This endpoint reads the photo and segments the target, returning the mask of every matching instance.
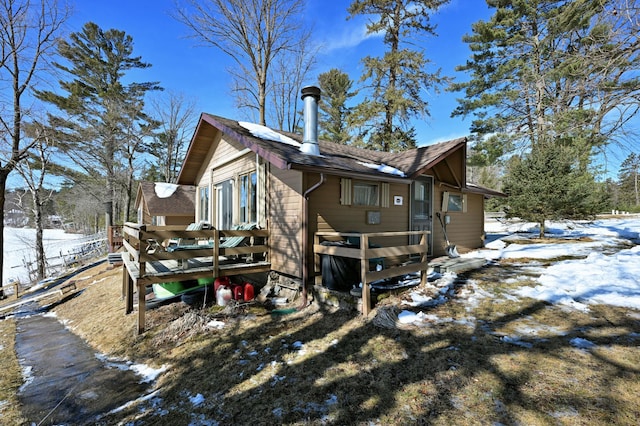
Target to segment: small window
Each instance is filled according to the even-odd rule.
[[[199,187],[199,221],[205,221],[210,222],[209,209],[209,187]]]
[[[452,194],[448,192],[443,192],[443,199],[442,212],[466,212],[466,194]]]
[[[377,184],[373,184],[361,182],[353,182],[353,205],[360,206],[379,206],[379,188]]]

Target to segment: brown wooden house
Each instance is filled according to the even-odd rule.
[[[179,185],[195,186],[195,221],[209,221],[216,229],[228,229],[243,223],[254,223],[269,231],[270,262],[272,271],[307,282],[314,268],[314,237],[319,233],[330,231],[354,233],[370,233],[429,230],[429,257],[445,255],[445,240],[436,212],[446,223],[449,240],[462,253],[482,246],[484,233],[484,201],[486,196],[500,196],[504,194],[466,183],[466,137],[398,153],[379,152],[318,140],[316,116],[319,93],[318,88],[306,88],[302,91],[305,102],[305,136],[272,130],[264,127],[203,113],[191,142],[178,179]],[[410,244],[417,236],[404,235],[396,244]]]
[[[165,226],[174,225],[188,225],[195,221],[195,208],[194,204],[195,200],[196,188],[190,185],[177,185],[173,184],[149,182],[143,181],[139,185],[136,197],[135,206],[137,212],[137,223],[142,224]]]

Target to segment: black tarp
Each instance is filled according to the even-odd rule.
[[[322,285],[331,290],[344,291],[349,291],[354,285],[358,285],[360,281],[360,261],[357,259],[328,255],[321,255]],[[358,248],[357,245],[341,241],[336,242],[330,241],[325,241],[320,244],[327,246],[336,246],[350,248]]]

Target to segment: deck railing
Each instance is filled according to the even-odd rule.
[[[123,227],[123,245],[126,251],[122,254],[124,266],[123,271],[122,296],[125,301],[125,313],[131,313],[134,307],[133,298],[133,288],[137,285],[138,295],[138,311],[137,330],[140,335],[144,330],[145,324],[146,296],[145,287],[154,283],[191,280],[207,277],[229,276],[268,271],[270,267],[269,261],[268,230],[261,229],[245,230],[187,230],[182,226],[157,226],[126,223]],[[249,244],[230,244],[232,238],[249,239]],[[165,246],[168,241],[176,241],[178,249],[170,249]],[[190,259],[197,259],[194,265],[189,265]]]
[[[428,254],[428,239],[429,231],[404,231],[396,232],[357,233],[351,232],[315,232],[314,237],[314,260],[316,277],[320,271],[321,255],[329,255],[356,259],[360,260],[360,278],[362,285],[362,314],[368,315],[370,308],[370,284],[376,281],[417,272],[421,272],[421,284],[425,283],[428,264],[427,258]],[[346,240],[359,240],[357,247],[344,247],[320,244],[324,241]],[[380,270],[370,270],[370,263],[371,259],[386,259],[384,268]],[[418,244],[397,245],[397,241],[403,239],[409,241],[412,236],[421,236]],[[414,260],[407,262],[398,262],[403,258]],[[373,238],[377,242],[373,247],[370,243]],[[390,239],[396,243],[384,244]],[[391,262],[392,258],[395,262]]]
[[[129,257],[124,262],[133,262],[137,265],[138,277],[143,278],[146,274],[146,263],[151,262],[173,260],[187,263],[189,259],[208,257],[212,258],[214,277],[219,275],[219,262],[220,256],[229,257],[234,256],[261,255],[265,261],[270,253],[267,242],[269,232],[264,229],[242,230],[220,230],[216,229],[186,230],[184,226],[164,226],[144,225],[133,223],[126,223],[123,227],[123,245],[127,251],[124,255]],[[235,237],[247,238],[252,242],[248,245],[240,245],[233,247],[221,246],[221,241]],[[178,243],[178,248],[165,247],[166,241],[173,241]]]

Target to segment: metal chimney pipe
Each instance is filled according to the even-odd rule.
[[[320,153],[318,143],[318,104],[321,94],[321,90],[315,86],[308,86],[301,89],[301,98],[304,102],[304,106],[303,117],[304,121],[303,142],[300,151],[309,155],[318,156]]]

